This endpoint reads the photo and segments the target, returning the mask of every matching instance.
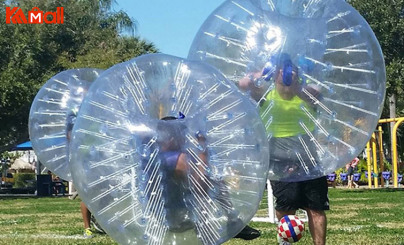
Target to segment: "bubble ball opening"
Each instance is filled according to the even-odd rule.
[[[57,74],[47,81],[41,88],[34,99],[30,109],[29,120],[29,133],[33,148],[40,162],[56,175],[65,180],[72,181],[70,170],[68,166],[68,159],[69,151],[67,135],[69,131],[71,131],[82,101],[86,94],[91,84],[104,70],[89,68],[83,68],[81,69],[73,69],[64,71]]]
[[[227,0],[206,19],[195,37],[187,57],[192,60],[201,60],[214,66],[248,95],[256,101],[267,132],[270,149],[270,159],[269,176],[270,180],[297,181],[312,179],[329,174],[353,159],[361,152],[376,126],[382,110],[385,95],[386,79],[384,61],[380,46],[370,27],[358,12],[343,0],[320,0],[314,1],[302,0],[292,1],[272,0],[268,1],[256,0]]]
[[[115,240],[121,244],[221,244],[236,235],[254,215],[261,200],[267,178],[269,153],[263,124],[252,102],[240,93],[236,87],[214,68],[202,63],[161,54],[149,54],[114,66],[104,72],[92,85],[81,106],[80,112],[73,129],[70,166],[74,183],[81,197],[104,230]]]

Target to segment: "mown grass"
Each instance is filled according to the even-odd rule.
[[[327,244],[334,245],[351,245],[372,244],[383,245],[388,244],[395,245],[404,244],[404,189],[380,189],[376,190],[364,189],[349,190],[337,188],[339,189],[330,189],[330,195],[331,210],[327,212],[328,219]],[[79,200],[70,200],[64,197],[58,198],[0,198],[0,244],[14,245],[27,244],[73,244],[116,244],[108,235],[98,234],[92,239],[84,240],[82,236],[83,226],[80,211]],[[274,224],[252,222],[250,225],[262,231],[262,236],[256,240],[248,241],[237,239],[230,240],[226,245],[242,245],[246,244],[257,245],[276,244],[276,225]],[[313,244],[306,226],[306,234],[298,244]],[[264,200],[257,215],[264,215],[266,207]]]

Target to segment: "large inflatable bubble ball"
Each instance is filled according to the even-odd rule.
[[[77,69],[67,70],[57,74],[46,82],[38,92],[31,106],[29,118],[29,133],[33,148],[40,162],[45,165],[48,169],[63,179],[70,181],[72,180],[70,170],[68,166],[68,138],[70,134],[80,106],[85,95],[92,82],[102,73],[102,69],[85,68]]]
[[[195,38],[187,58],[207,62],[220,70],[242,90],[255,100],[265,126],[270,146],[270,180],[299,181],[323,176],[343,166],[361,152],[376,126],[382,110],[385,93],[385,68],[381,49],[372,30],[359,13],[343,0],[298,0],[294,1],[278,0],[228,0],[215,10],[202,25]]]
[[[236,235],[254,215],[261,200],[267,177],[269,152],[264,127],[252,101],[240,93],[236,87],[214,68],[206,64],[161,54],[149,54],[112,67],[106,71],[94,82],[82,104],[73,132],[70,167],[75,185],[80,195],[99,223],[112,238],[121,244],[220,244]]]

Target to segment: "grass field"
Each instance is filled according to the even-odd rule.
[[[342,245],[371,244],[384,245],[388,244],[395,245],[399,244],[404,245],[404,189],[379,189],[375,190],[365,189],[350,190],[338,188],[330,190],[329,194],[330,198],[331,210],[327,212],[328,219],[327,244]],[[33,244],[54,244],[116,244],[106,235],[97,233],[94,238],[86,240],[82,239],[82,221],[79,209],[79,200],[70,200],[65,197],[41,198],[0,198],[0,244],[10,245]],[[277,225],[265,223],[251,223],[250,225],[261,230],[262,236],[258,239],[251,241],[246,241],[238,239],[232,239],[225,245],[264,244],[276,244],[275,234]],[[306,234],[298,244],[312,244],[311,238],[306,227]],[[263,214],[266,206],[263,202],[259,214]]]

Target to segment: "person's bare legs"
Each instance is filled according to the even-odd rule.
[[[348,175],[348,181],[347,188],[350,188],[348,189],[352,188],[352,176],[350,175]]]
[[[309,229],[313,240],[313,244],[316,245],[325,245],[326,239],[326,234],[327,220],[326,216],[325,211],[321,210],[317,210],[305,209],[307,213],[309,222]]]
[[[276,215],[278,220],[279,220],[283,217],[287,215],[294,215],[296,214],[296,210],[284,211],[280,211],[276,210]]]
[[[81,202],[80,206],[83,220],[84,223],[84,227],[85,229],[90,228],[91,213],[88,209],[84,203],[85,202]]]

